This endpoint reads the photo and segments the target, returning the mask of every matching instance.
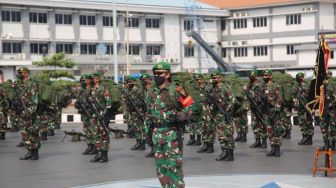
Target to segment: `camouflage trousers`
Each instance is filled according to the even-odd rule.
[[[149,125],[145,125],[146,129],[145,127],[145,133],[146,133],[145,137],[145,141],[148,146],[153,146],[153,129],[154,129],[152,125],[150,123]]]
[[[177,130],[165,128],[153,128],[153,139],[155,154],[155,163],[157,175],[161,184],[162,188],[184,188],[185,186],[183,179],[184,177],[183,173],[182,156],[183,154],[182,149],[179,144]]]
[[[188,129],[190,133],[190,135],[200,135],[202,134],[202,130],[200,126],[200,122],[199,124],[200,121],[189,121],[187,125],[188,127]]]
[[[7,128],[7,123],[8,119],[7,121],[7,116],[5,112],[0,111],[0,132],[6,132]]]
[[[253,113],[252,111],[251,116],[251,125],[254,135],[254,136],[256,139],[265,138],[267,137],[266,125],[259,120]]]
[[[235,144],[233,135],[234,133],[234,127],[233,122],[230,123],[224,120],[224,118],[220,113],[213,117],[215,117],[215,121],[212,123],[216,123],[216,134],[221,147],[221,148],[226,149],[233,149],[235,148]]]
[[[21,119],[19,114],[13,111],[10,113],[10,116],[11,126],[14,127],[18,128],[18,130],[22,130],[22,124]]]
[[[90,120],[90,118],[85,115],[82,115],[83,125],[83,131],[86,136],[86,140],[87,144],[95,144],[94,140],[94,136],[96,131],[96,129],[93,125]]]
[[[199,126],[201,127],[202,142],[207,143],[214,143],[215,141],[216,136],[215,129],[215,124],[211,121],[202,121]]]
[[[144,122],[138,118],[136,114],[132,114],[132,112],[129,120],[128,125],[130,125],[130,132],[133,132],[135,135],[136,140],[140,141],[144,141],[145,139],[145,129]]]
[[[292,113],[291,109],[285,108],[284,107],[284,111],[282,113],[282,122],[284,130],[285,131],[290,131],[292,130],[292,126],[291,119]]]
[[[100,123],[96,117],[92,117],[91,120],[91,122],[94,128],[93,136],[93,140],[97,150],[100,151],[108,151],[109,149],[110,141],[109,134],[104,131],[103,126],[101,121]]]
[[[234,119],[235,129],[236,127],[236,131],[237,135],[239,133],[248,133],[248,125],[247,127],[248,122],[247,113],[243,114],[239,114],[241,115],[235,117]]]
[[[38,117],[40,124],[40,133],[47,133],[48,131],[48,119],[49,117],[45,114],[39,116]]]
[[[326,114],[325,114],[322,116],[323,120],[321,124],[321,130],[323,137],[324,140],[335,141],[336,141],[336,111],[334,110]]]
[[[22,120],[23,124],[23,128],[21,132],[22,138],[22,140],[26,149],[38,149],[41,147],[39,131],[39,123],[40,123],[38,119],[32,123],[31,123],[30,119],[24,119]]]
[[[313,125],[312,118],[308,117],[310,115],[304,111],[300,110],[298,112],[298,123],[300,127],[300,129],[302,133],[302,135],[313,135],[314,133],[314,127]]]
[[[267,125],[267,135],[269,139],[270,143],[270,145],[281,145],[282,141],[282,137],[284,133],[284,128],[282,122],[278,120],[281,120],[280,114],[275,118],[276,117],[271,117],[271,115],[268,116]],[[272,112],[271,114],[273,114]]]

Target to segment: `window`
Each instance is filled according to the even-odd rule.
[[[55,14],[55,23],[58,24],[70,24],[68,25],[72,24],[72,15],[70,14]]]
[[[290,15],[286,15],[286,25],[288,25],[301,24],[301,14],[294,14]]]
[[[147,46],[146,49],[146,55],[160,55],[160,46],[156,45],[152,45],[154,46]]]
[[[332,51],[334,50],[330,51],[330,59],[334,59],[334,51]]]
[[[3,42],[2,46],[3,52],[4,53],[10,53],[8,54],[17,53],[22,53],[22,45],[21,43],[13,42]]]
[[[46,43],[31,43],[30,46],[30,53],[35,54],[48,54],[48,44]]]
[[[1,17],[2,15],[2,21],[7,22],[21,22],[21,12],[15,11],[2,11],[1,14],[2,12]]]
[[[98,45],[94,44],[81,44],[80,49],[80,53],[83,54],[88,54],[93,55],[91,54],[96,54],[96,46]]]
[[[128,54],[131,55],[140,55],[140,46],[138,45],[129,45],[129,50]]]
[[[139,18],[129,18],[128,21],[128,26],[131,28],[138,28],[139,26]],[[125,25],[127,28],[127,19],[125,19]]]
[[[113,44],[106,44],[107,49],[106,47],[106,53],[104,54],[112,55],[113,53]]]
[[[227,30],[226,29],[226,20],[222,19],[220,22],[221,26],[221,31]]]
[[[186,30],[184,31],[193,30],[193,21],[191,20],[184,20],[184,30]]]
[[[109,16],[103,16],[103,26],[112,27],[113,25],[113,17]]]
[[[96,19],[95,21],[96,17],[95,16],[81,15],[80,16],[80,25],[87,25],[94,26],[96,23]]]
[[[257,46],[259,47],[254,47],[254,56],[267,56],[268,51],[268,47],[266,46]]]
[[[184,46],[184,57],[194,57],[194,46]]]
[[[247,28],[247,19],[237,19],[235,20],[234,21],[234,29]]]
[[[265,17],[256,17],[258,18],[253,18],[253,27],[266,27],[267,25],[267,18]]]
[[[287,45],[287,55],[297,54],[296,53],[296,52],[294,48],[294,45]]]
[[[248,55],[247,51],[247,47],[242,47],[244,48],[234,48],[234,57],[246,57]]]
[[[158,17],[157,19],[151,18],[147,18],[146,21],[146,28],[160,28],[160,20]]]
[[[221,56],[222,58],[226,58],[226,52],[227,54],[226,49],[227,48],[221,48]]]
[[[58,53],[62,52],[66,54],[73,54],[73,44],[68,44],[58,43],[60,44],[56,44],[56,53]]]
[[[29,19],[31,23],[47,23],[47,13],[42,13],[30,12],[29,15]]]

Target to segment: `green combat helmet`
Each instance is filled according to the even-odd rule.
[[[257,77],[257,70],[251,70],[249,73],[249,77]]]
[[[20,67],[18,70],[18,72],[19,74],[23,72],[27,72],[30,73],[30,70],[26,67]]]
[[[151,76],[149,74],[145,73],[143,73],[142,75],[141,73],[140,79],[151,79]]]
[[[159,70],[163,70],[170,71],[171,67],[169,63],[162,61],[158,63],[153,66],[152,70],[153,72]]]
[[[215,70],[215,71],[211,73],[211,77],[220,76],[222,76],[222,72],[218,70]]]
[[[263,71],[263,74],[266,75],[272,75],[272,70],[271,69],[267,69]]]
[[[203,75],[201,74],[195,74],[194,76],[194,80],[199,80],[204,79]]]
[[[300,72],[296,74],[296,78],[303,78],[304,77],[304,73]]]

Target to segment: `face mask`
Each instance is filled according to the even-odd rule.
[[[296,81],[300,83],[301,81],[302,83],[302,79],[300,78],[296,78]]]
[[[147,82],[145,80],[141,80],[141,85],[144,86],[145,86]]]
[[[212,80],[212,83],[215,87],[218,83],[218,81],[216,80]]]
[[[129,88],[133,88],[134,86],[133,82],[132,84],[127,84]]]
[[[154,80],[156,84],[156,85],[160,85],[164,83],[165,82],[165,78],[161,76],[154,76]]]
[[[90,85],[92,88],[95,84],[93,79],[91,79],[90,81]]]
[[[15,76],[19,79],[23,79],[23,76],[20,74],[19,74]]]
[[[263,79],[265,83],[269,82],[270,78],[268,77],[264,77]]]
[[[249,76],[249,79],[252,81],[256,80],[256,77],[254,76]]]
[[[81,85],[84,89],[86,86],[86,81],[85,80],[81,80]]]

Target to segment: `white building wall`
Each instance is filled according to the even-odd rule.
[[[94,41],[98,40],[97,28],[95,27],[81,26],[80,29],[80,39],[83,40],[96,40]]]
[[[295,54],[287,54],[287,45],[275,45],[277,46],[273,46],[273,60],[276,61],[296,61],[297,55]]]
[[[189,58],[183,58],[183,64],[182,68],[187,70],[188,69],[196,69],[200,66],[198,64],[198,59],[197,57],[191,57]],[[196,56],[197,53],[195,53],[195,56]]]
[[[60,25],[56,25],[55,29],[56,29],[55,35],[56,39],[60,39],[73,40],[75,39],[74,33],[74,29],[73,26]]]
[[[233,14],[247,14],[247,18],[245,15],[245,17],[243,16],[230,19],[231,36],[232,35],[236,35],[249,34],[253,35],[253,34],[269,32],[270,30],[269,24],[270,22],[269,17],[267,17],[268,13],[268,9],[258,9],[254,10],[246,10],[233,12]],[[264,17],[265,15],[267,18],[267,26],[265,27],[253,27],[253,18],[256,17]],[[247,28],[243,28],[237,29],[234,28],[234,20],[237,19],[247,19]]]
[[[319,24],[319,29],[328,30],[334,30],[335,28],[335,17],[330,15],[334,15],[334,7],[327,3],[320,3],[319,10],[320,14],[319,15],[319,20],[320,26]]]
[[[201,34],[202,37],[206,42],[214,44],[218,42],[219,40],[217,34],[217,20],[213,19],[206,19],[208,20],[212,20],[212,22],[203,22],[202,26],[203,28]]]
[[[141,42],[141,38],[140,29],[136,28],[129,28],[129,41],[132,42]],[[127,29],[124,31],[127,32]],[[127,40],[126,38],[124,39]],[[126,37],[126,35],[124,36]]]
[[[159,29],[146,29],[146,38],[147,42],[161,42],[163,41],[161,35],[162,37],[161,33],[161,30]]]
[[[298,66],[313,66],[315,64],[316,58],[316,50],[306,50],[302,51],[299,51],[298,54]]]
[[[293,37],[287,37],[277,38],[273,38],[273,42],[274,46],[276,44],[292,44],[309,43],[313,43],[317,42],[316,37],[317,36],[311,35],[313,36],[309,36]]]
[[[104,27],[103,30],[103,40],[112,41],[113,41],[113,36],[114,38],[113,33],[113,27]],[[120,41],[119,29],[117,27],[117,40]]]
[[[180,56],[181,48],[184,46],[181,46],[180,27],[180,21],[179,15],[170,15],[166,14],[168,15],[164,15],[164,34],[165,36],[164,41],[165,47],[164,45],[165,56],[166,58],[179,59],[180,61],[181,57],[181,54]]]
[[[32,24],[31,22],[30,27],[30,38],[33,39],[50,39],[50,29],[48,25],[44,24]]]
[[[3,22],[2,27],[2,32],[1,37],[5,37],[6,35],[10,35],[10,37],[15,38],[23,38],[24,36],[23,31],[23,27],[21,23],[13,23]]]

